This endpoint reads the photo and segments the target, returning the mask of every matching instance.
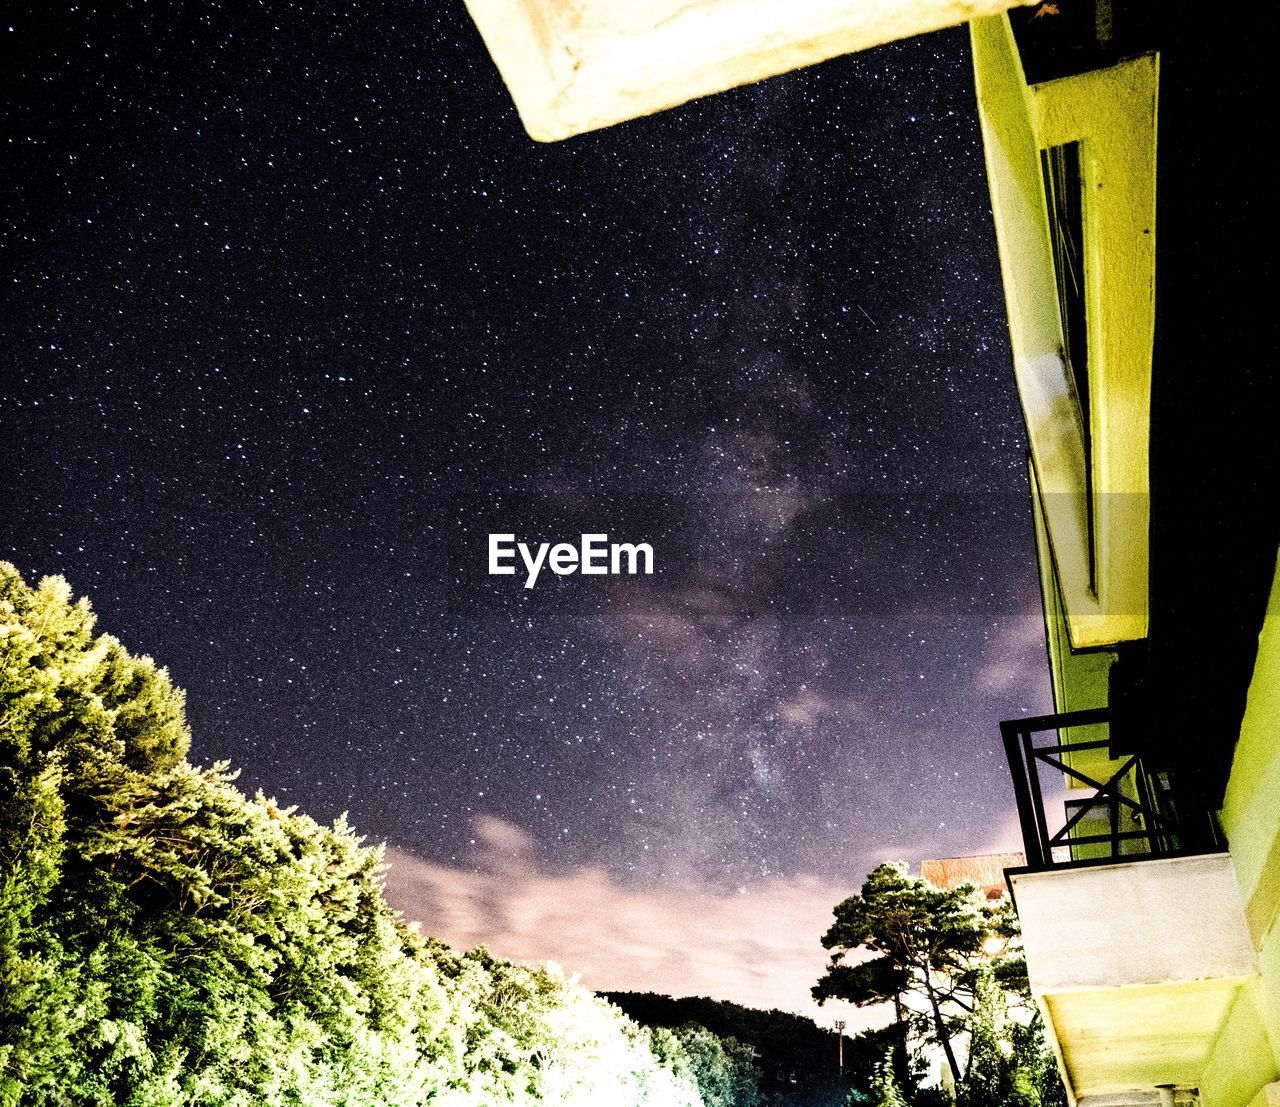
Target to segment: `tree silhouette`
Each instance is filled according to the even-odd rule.
[[[820,1003],[835,997],[863,1006],[892,1002],[906,1042],[908,1034],[941,1047],[955,1084],[959,1085],[963,1074],[952,1039],[966,1030],[980,965],[1007,960],[1002,976],[1016,980],[1023,976],[1016,944],[1016,921],[1007,902],[989,903],[971,883],[947,891],[909,874],[905,863],[882,863],[868,875],[859,894],[845,900],[834,908],[835,921],[822,940],[824,947],[833,951],[827,970],[811,992]]]

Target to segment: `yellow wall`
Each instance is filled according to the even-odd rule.
[[[1244,994],[1216,1043],[1202,1087],[1206,1107],[1243,1107],[1268,1083],[1280,1078],[1280,928],[1275,924],[1280,910],[1280,575],[1278,571],[1271,593],[1221,818],[1246,906],[1246,919],[1260,958],[1260,979]]]
[[[1209,1060],[1199,1082],[1202,1107],[1245,1107],[1276,1075],[1275,1059],[1259,1008],[1260,983],[1255,982],[1242,989],[1212,1048]]]
[[[1102,647],[1145,637],[1147,621],[1148,435],[1154,306],[1155,111],[1159,61],[1151,55],[1130,59],[1103,70],[1028,86],[1007,16],[976,20],[971,26],[977,97],[1018,388],[1072,646],[1078,649]],[[1089,410],[1084,411],[1066,360],[1040,156],[1042,149],[1071,142],[1081,144],[1085,294],[1088,340]],[[1091,470],[1086,468],[1084,431],[1088,426],[1092,443]],[[1092,536],[1088,522],[1091,499],[1094,523]]]
[[[1064,344],[1038,141],[1033,127],[1031,98],[1007,18],[1002,16],[971,23],[976,87],[997,242],[1003,279],[1014,366],[1040,497],[1040,507],[1047,516],[1051,549],[1059,564],[1087,568],[1087,507],[1082,412],[1071,374],[1062,356]],[[1067,592],[1080,572],[1067,572]]]
[[[1060,586],[1053,561],[1039,487],[1034,466],[1029,466],[1034,525],[1054,707],[1056,713],[1103,707],[1108,703],[1108,673],[1115,656],[1113,651],[1072,651],[1062,600]],[[1106,780],[1117,766],[1103,749],[1066,755],[1066,763],[1075,769],[1100,780]],[[1070,728],[1062,732],[1063,742],[1087,742],[1107,736],[1107,726],[1101,725]],[[1079,783],[1067,777],[1068,787],[1076,787]]]

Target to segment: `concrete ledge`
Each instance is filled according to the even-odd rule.
[[[1043,994],[1213,979],[1247,979],[1259,969],[1230,855],[1224,854],[1145,860],[1117,864],[1011,874],[1011,883],[1022,924],[1032,990]]]
[[[532,138],[544,141],[556,140],[660,110],[703,96],[869,47],[1003,11],[1026,0],[737,0],[467,0],[468,8]]]

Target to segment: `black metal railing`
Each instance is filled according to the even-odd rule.
[[[1062,865],[1176,855],[1204,845],[1198,819],[1192,835],[1184,812],[1180,815],[1167,771],[1153,771],[1140,752],[1114,756],[1109,733],[1110,709],[1098,708],[1001,722],[1001,732],[1012,775],[1028,868],[1043,869]],[[1046,814],[1046,788],[1057,791],[1062,816]],[[1095,776],[1081,768],[1082,764],[1106,765],[1106,773]],[[1050,740],[1037,745],[1037,735],[1051,734]],[[1082,796],[1076,789],[1092,789]],[[1099,728],[1108,728],[1101,737]]]

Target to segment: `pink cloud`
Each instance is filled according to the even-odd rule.
[[[855,889],[811,876],[779,878],[728,891],[696,886],[657,888],[622,884],[601,868],[583,867],[560,873],[545,871],[534,858],[529,838],[520,828],[490,816],[477,821],[478,869],[464,870],[425,861],[399,850],[388,850],[387,892],[393,905],[427,932],[462,950],[483,944],[496,954],[528,963],[554,962],[594,989],[649,991],[678,995],[705,995],[759,1008],[778,1008],[808,1015],[825,1023],[838,1015],[857,1027],[880,1024],[881,1015],[835,1003],[819,1009],[807,993],[827,961],[819,940],[831,921],[832,907]]]

